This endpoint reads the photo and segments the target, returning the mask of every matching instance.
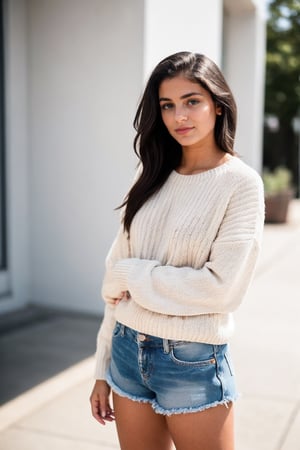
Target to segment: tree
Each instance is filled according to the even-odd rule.
[[[265,131],[264,152],[264,165],[272,169],[279,165],[284,165],[291,169],[294,176],[294,181],[297,181],[298,167],[298,153],[296,137],[292,125],[293,118],[300,114],[300,0],[269,0],[269,15],[267,23],[267,47],[266,70],[265,111],[265,116],[272,115],[279,119],[280,127],[276,134],[266,127]]]

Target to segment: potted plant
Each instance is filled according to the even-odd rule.
[[[272,172],[265,170],[262,177],[263,179],[265,191],[265,207],[266,211],[265,220],[266,223],[286,223],[287,219],[289,204],[294,195],[291,183],[292,176],[290,171],[287,168],[279,166]]]

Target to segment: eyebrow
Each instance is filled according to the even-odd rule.
[[[188,98],[192,96],[198,95],[199,96],[203,96],[203,94],[199,92],[192,92],[185,94],[180,97],[180,99],[184,99]],[[160,103],[162,101],[171,101],[171,99],[163,97],[159,98]]]

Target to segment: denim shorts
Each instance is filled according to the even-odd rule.
[[[115,393],[134,401],[150,403],[156,413],[167,415],[201,411],[214,406],[222,404],[226,406],[237,398],[234,374],[228,351],[228,345],[214,345],[203,343],[164,339],[140,333],[117,322],[113,332],[111,361],[107,376],[107,382]]]

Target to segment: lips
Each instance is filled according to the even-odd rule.
[[[184,135],[190,132],[193,128],[194,127],[182,127],[175,129],[175,131],[177,134]]]

